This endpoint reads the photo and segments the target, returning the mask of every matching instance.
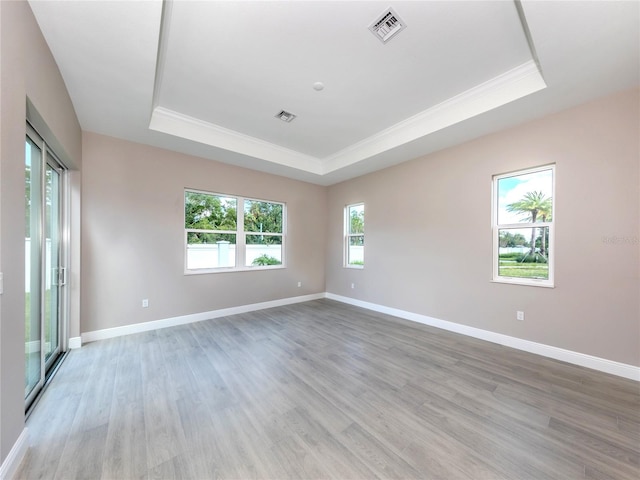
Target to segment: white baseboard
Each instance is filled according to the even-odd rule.
[[[281,306],[324,298],[325,293],[318,293],[252,304],[187,315],[168,318],[152,321],[87,332],[81,333],[81,343],[84,343],[153,330],[192,323],[205,320]]]
[[[490,331],[451,322],[415,313],[325,292],[258,303],[163,319],[82,333],[80,337],[74,337],[69,340],[69,348],[79,348],[83,343],[191,323],[226,316],[325,298],[356,306],[442,329],[543,356],[637,381],[640,381],[640,367],[630,365],[561,348],[538,343]]]
[[[640,367],[630,365],[556,347],[538,343],[464,325],[402,310],[384,306],[334,294],[326,292],[325,296],[329,299],[379,312],[442,329],[495,343],[516,349],[596,370],[633,380],[640,381]]]
[[[6,458],[0,467],[0,480],[10,480],[15,476],[22,461],[28,450],[29,445],[28,440],[28,429],[25,427],[13,446]]]

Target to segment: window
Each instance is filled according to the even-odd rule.
[[[498,282],[553,287],[555,166],[551,165],[512,173],[494,176],[493,181],[493,280]]]
[[[246,242],[245,266],[259,266],[282,265],[283,218],[284,204],[253,200],[244,200],[244,227]]]
[[[345,209],[345,267],[363,268],[364,264],[364,204],[360,204],[348,205]]]
[[[285,205],[281,203],[271,202],[197,191],[187,190],[185,194],[185,264],[187,273],[205,273],[217,271],[242,270],[283,266],[284,242]]]

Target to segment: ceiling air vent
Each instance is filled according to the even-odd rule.
[[[292,113],[283,110],[274,116],[278,118],[283,121],[289,123],[295,119],[296,115]]]
[[[404,21],[400,19],[393,9],[389,8],[377,19],[372,23],[369,29],[379,40],[385,43],[407,26]]]

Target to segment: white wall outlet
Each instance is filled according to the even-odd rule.
[[[0,272],[0,295],[3,294],[3,274],[4,273]]]
[[[517,311],[516,314],[516,319],[520,321],[524,321],[525,317],[524,312],[522,311]]]
[[[351,289],[354,289],[355,287],[355,283],[351,283]]]
[[[142,307],[144,308],[148,308],[149,306],[149,300],[147,299],[143,299],[142,302]]]
[[[299,281],[297,284],[298,287],[301,287],[302,286],[302,282]]]

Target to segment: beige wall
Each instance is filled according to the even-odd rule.
[[[0,269],[4,276],[4,292],[0,299],[0,461],[4,461],[24,427],[24,230],[24,146],[27,97],[51,130],[43,134],[55,143],[60,154],[72,167],[79,169],[81,162],[81,130],[62,78],[27,3],[23,1],[15,2],[0,1],[0,209]],[[74,264],[76,274],[79,266]],[[77,222],[74,230],[79,231]]]
[[[86,132],[83,139],[82,333],[90,331],[302,295],[323,292],[325,285],[326,188],[297,181]],[[287,269],[193,275],[184,275],[183,244],[184,240],[183,197],[185,188],[189,188],[284,202],[288,205]],[[149,298],[149,308],[141,308],[142,298]]]
[[[637,366],[640,365],[639,240],[640,205],[639,94],[634,90],[612,96],[450,149],[330,187],[328,221],[327,291],[337,294]],[[491,196],[491,175],[544,164],[556,162],[556,264],[554,289],[492,283]],[[366,269],[342,269],[342,224],[344,204],[366,202]],[[525,310],[525,322],[515,321],[516,310]],[[617,236],[618,244],[605,241]]]

